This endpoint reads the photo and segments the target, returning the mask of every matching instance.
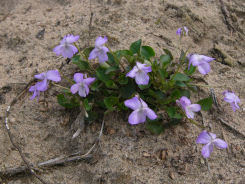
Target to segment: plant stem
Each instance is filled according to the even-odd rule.
[[[119,59],[118,61],[118,59],[110,48],[107,46],[107,48],[108,48],[110,52],[113,56],[117,63],[122,67],[123,71],[126,71],[123,65],[120,61]]]
[[[71,90],[70,89],[62,86],[55,83],[52,83],[53,85],[67,90]]]
[[[60,71],[59,72],[62,76],[63,77],[70,83],[73,84],[75,83],[73,82],[68,78]]]

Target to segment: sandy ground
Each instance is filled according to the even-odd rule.
[[[52,50],[59,42],[64,35],[71,33],[80,35],[79,46],[83,47],[93,44],[97,36],[106,35],[109,39],[109,44],[112,49],[119,49],[128,48],[130,43],[141,38],[143,42],[155,48],[158,55],[162,53],[162,48],[170,49],[177,55],[176,47],[180,47],[175,31],[180,27],[184,25],[190,29],[189,37],[185,38],[181,46],[190,47],[190,51],[215,57],[216,61],[211,63],[212,70],[204,79],[206,83],[214,87],[217,98],[223,110],[221,117],[236,129],[245,134],[245,79],[245,0],[145,0],[91,0],[91,9],[94,14],[92,21],[92,26],[89,35],[90,5],[90,0],[0,0],[0,117],[2,121],[7,106],[11,100],[33,77],[34,73],[41,72],[59,67],[64,60],[56,57]],[[143,125],[131,127],[122,116],[113,114],[106,121],[103,135],[99,146],[91,159],[43,170],[38,174],[50,183],[61,184],[158,184],[212,184],[245,184],[245,142],[243,137],[221,124],[214,112],[205,112],[197,117],[198,121],[204,121],[204,125],[229,143],[229,149],[225,151],[215,150],[207,163],[200,155],[201,146],[195,144],[195,140],[201,130],[191,124],[168,129],[162,134],[158,136],[151,135]],[[75,140],[71,140],[70,126],[74,119],[74,113],[66,111],[57,104],[55,96],[57,92],[53,89],[47,93],[47,105],[34,101],[30,101],[28,96],[17,103],[10,115],[10,126],[16,141],[21,147],[25,156],[30,162],[35,163],[80,151],[84,153],[89,149],[98,135],[101,122],[96,122],[87,126],[84,132]],[[23,165],[21,158],[10,142],[2,122],[0,128],[0,170]],[[231,111],[230,106],[222,100],[222,92],[227,89],[235,91],[241,99],[241,109],[235,113]],[[26,184],[41,183],[31,175],[22,175],[17,177],[7,178],[0,178],[0,183],[19,184]],[[193,97],[193,101],[208,95],[209,91],[205,88]],[[77,69],[73,66],[64,66],[64,73],[70,75]]]

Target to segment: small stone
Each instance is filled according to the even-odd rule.
[[[175,174],[172,172],[171,173],[170,171],[169,176],[172,180],[175,180]]]
[[[115,134],[116,133],[115,129],[111,128],[108,128],[108,134],[111,135]]]
[[[167,151],[166,150],[162,150],[161,153],[160,159],[163,160],[165,160],[167,155]]]
[[[143,154],[144,157],[151,157],[151,155],[149,153],[145,152]]]

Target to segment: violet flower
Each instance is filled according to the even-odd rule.
[[[88,95],[89,91],[89,85],[94,82],[96,78],[84,78],[84,75],[81,73],[75,73],[74,76],[74,82],[75,80],[76,84],[72,85],[70,91],[74,94],[78,92],[78,94],[82,97],[86,97]]]
[[[194,112],[197,112],[201,110],[201,106],[198,104],[191,104],[191,102],[187,97],[183,96],[178,100],[176,100],[177,105],[179,105],[185,112],[187,117],[193,119],[194,117]]]
[[[176,32],[177,35],[180,36],[182,35],[180,34],[185,34],[187,37],[188,33],[188,28],[185,26],[178,28]],[[184,31],[184,32],[183,33],[183,31]]]
[[[224,96],[224,101],[228,102],[228,104],[229,102],[234,112],[238,109],[240,109],[240,106],[239,108],[238,103],[240,103],[240,100],[238,96],[236,96],[234,92],[232,92],[224,91],[223,94],[225,97]]]
[[[146,115],[149,119],[153,120],[157,118],[157,116],[153,110],[149,108],[147,104],[140,98],[137,96],[134,97],[128,100],[124,101],[125,106],[131,108],[133,110],[134,110],[130,115],[128,119],[129,123],[132,125],[133,125],[145,122],[146,120]]]
[[[61,55],[65,58],[72,58],[73,55],[78,52],[78,50],[72,43],[76,42],[79,38],[79,35],[75,36],[71,35],[68,34],[68,35],[64,37],[62,41],[61,40],[60,45],[56,46],[53,50],[53,52],[55,52],[57,56]]]
[[[61,78],[59,73],[58,70],[51,70],[42,73],[34,76],[36,77],[34,78],[39,79],[43,81],[37,83],[36,86],[37,90],[40,91],[46,91],[48,87],[49,80],[56,82],[62,81],[61,80]]]
[[[213,150],[214,144],[217,148],[221,149],[224,149],[228,147],[227,143],[224,141],[220,139],[216,138],[216,134],[210,133],[204,130],[205,131],[201,132],[196,141],[197,144],[206,144],[202,149],[202,154],[204,158],[208,158],[212,152]]]
[[[29,88],[29,91],[32,92],[33,92],[33,94],[31,98],[30,96],[30,100],[32,100],[36,97],[39,98],[40,94],[40,92],[37,88],[37,86],[41,85],[40,84],[38,84],[42,82],[37,82],[37,83]]]
[[[135,78],[136,83],[139,85],[147,85],[149,81],[149,75],[148,77],[147,73],[152,71],[151,66],[145,66],[148,64],[143,64],[139,62],[136,62],[136,66],[134,66],[134,67],[131,71],[126,74],[127,77]]]
[[[108,60],[107,52],[109,52],[109,49],[103,45],[108,41],[107,37],[101,38],[103,37],[98,37],[95,42],[95,47],[91,52],[88,59],[91,60],[97,58],[98,58],[99,62],[99,63],[103,63]]]
[[[213,61],[216,58],[212,58],[204,55],[195,54],[193,54],[188,56],[189,61],[188,70],[191,64],[194,66],[197,66],[200,73],[204,75],[206,75],[209,71],[210,73],[211,68],[210,67],[209,62]]]

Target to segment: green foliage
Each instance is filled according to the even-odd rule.
[[[131,44],[130,49],[130,50],[133,54],[137,53],[138,55],[140,52],[140,51],[142,40],[141,39],[137,41],[135,41],[135,42]]]
[[[162,120],[161,119],[157,119],[155,120],[150,120],[152,121],[148,120],[147,122],[146,127],[151,133],[158,135],[164,131],[164,128],[162,124]]]
[[[89,65],[87,61],[84,61],[82,60],[80,55],[76,55],[72,57],[72,63],[77,65],[81,71],[86,71],[90,69]]]
[[[212,97],[208,97],[208,98],[203,99],[197,102],[197,103],[201,105],[201,109],[205,111],[207,111],[211,109],[212,107],[213,102]]]
[[[182,50],[180,55],[174,58],[171,52],[167,49],[163,49],[164,53],[158,58],[153,48],[149,46],[142,46],[142,41],[141,39],[131,43],[129,50],[127,49],[107,52],[108,60],[105,64],[95,64],[88,60],[89,55],[93,48],[93,47],[86,48],[81,52],[72,58],[72,63],[78,66],[81,73],[85,73],[90,77],[94,77],[97,79],[89,86],[90,90],[89,94],[86,98],[82,98],[77,95],[72,95],[69,91],[57,96],[58,103],[66,108],[72,108],[79,107],[82,103],[89,116],[85,119],[88,121],[94,121],[113,111],[131,111],[124,105],[124,101],[131,98],[137,94],[156,112],[160,112],[164,109],[169,118],[163,120],[158,113],[159,118],[153,121],[147,120],[146,127],[149,131],[155,134],[160,134],[165,129],[179,124],[184,116],[176,104],[176,100],[184,96],[190,98],[191,92],[198,90],[191,82],[192,80],[192,74],[197,70],[192,64],[188,69],[188,63],[187,52]],[[125,75],[135,66],[136,62],[145,63],[153,69],[148,74],[150,78],[148,85],[137,85],[135,80]],[[209,110],[212,106],[212,98],[208,97],[198,102],[205,111]]]
[[[79,100],[74,96],[69,96],[69,98],[66,94],[66,96],[63,94],[59,94],[58,96],[57,94],[57,99],[59,104],[64,107],[70,109],[77,107],[81,106],[80,105]]]
[[[145,57],[146,59],[150,59],[150,58],[155,56],[155,53],[153,49],[149,46],[142,46],[141,49],[141,56]]]

